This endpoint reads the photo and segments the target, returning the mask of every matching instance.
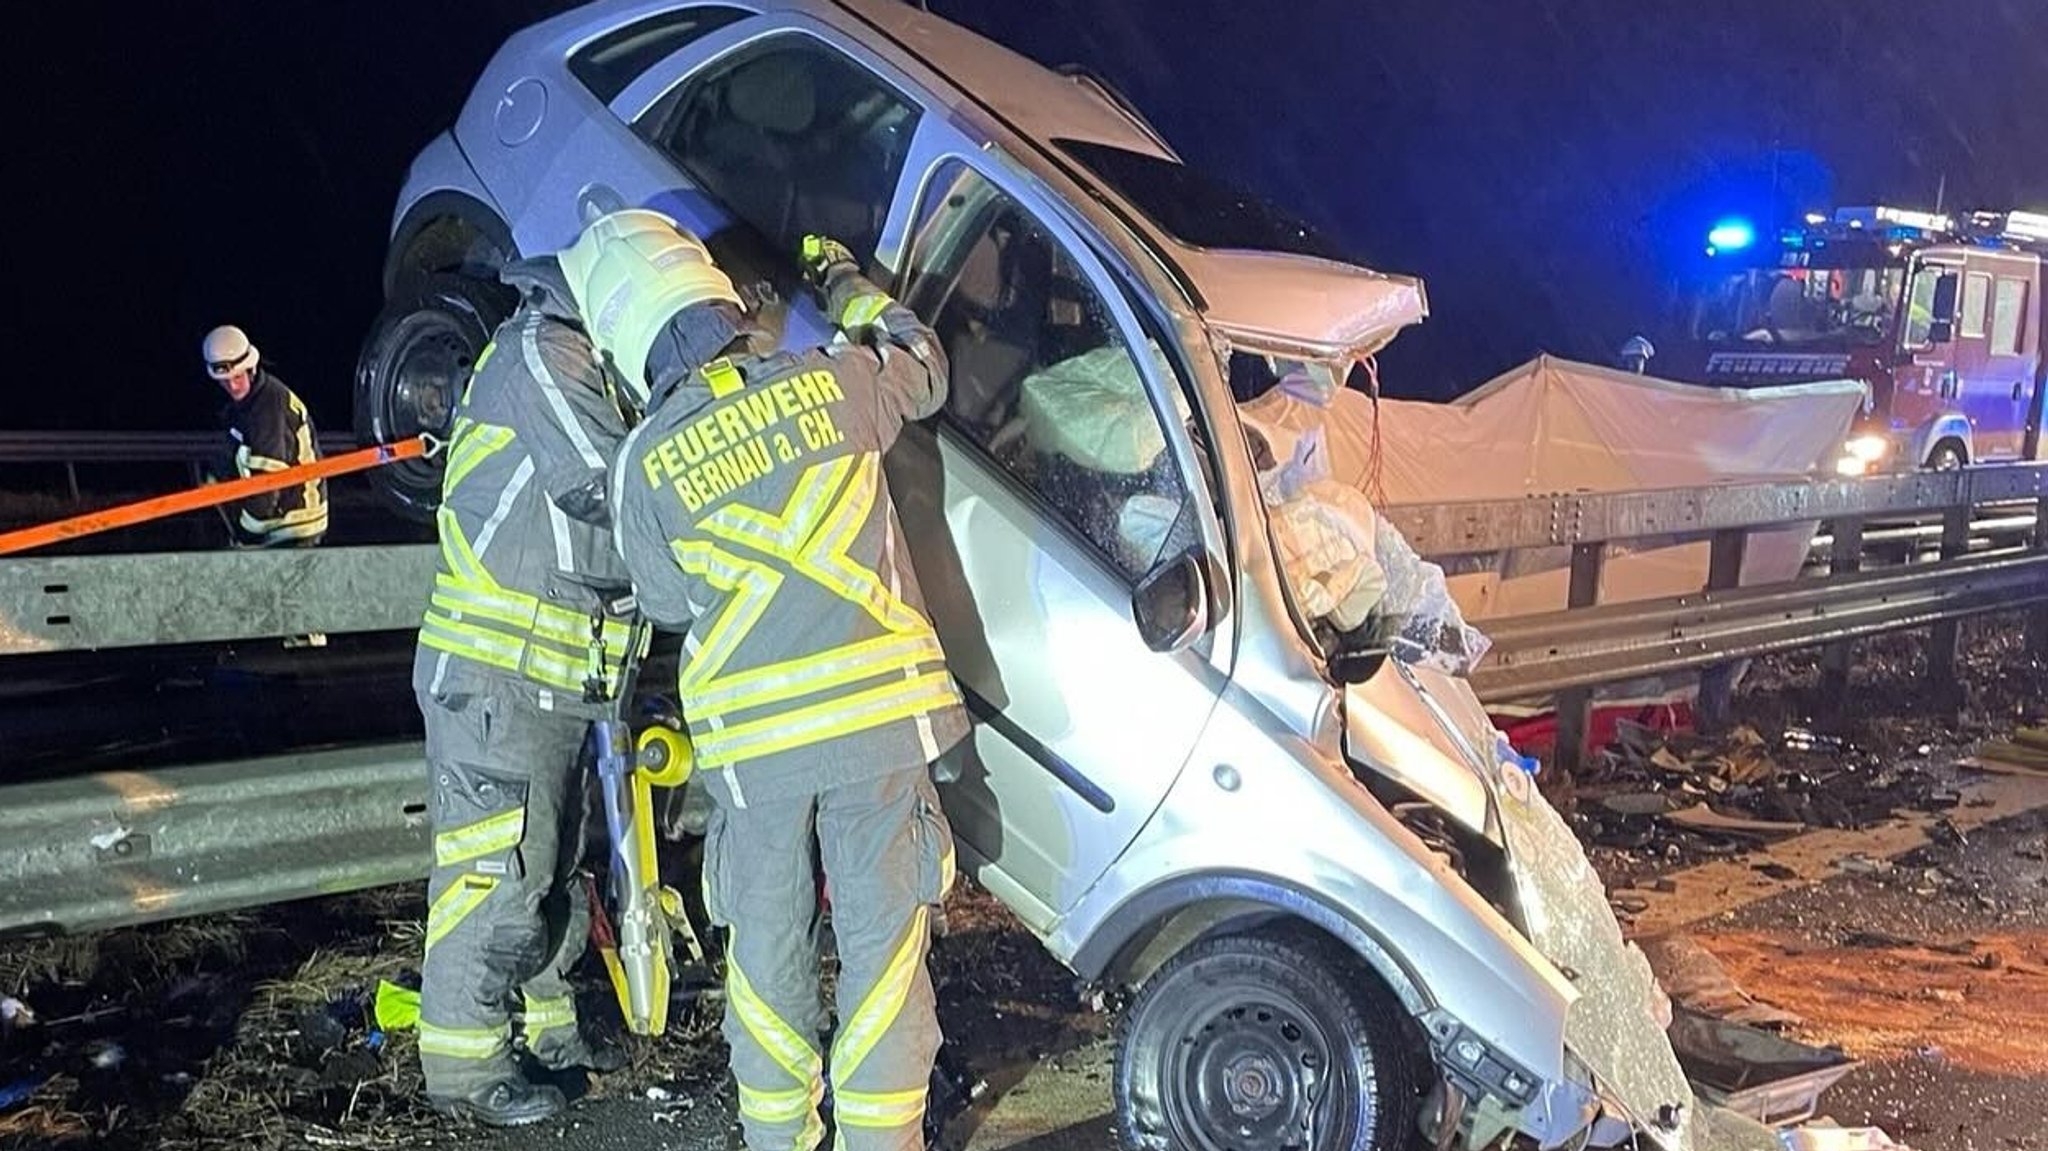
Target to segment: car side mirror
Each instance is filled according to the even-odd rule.
[[[1209,624],[1209,597],[1203,560],[1198,549],[1191,549],[1158,565],[1138,582],[1132,593],[1133,617],[1141,637],[1151,650],[1168,653],[1186,648],[1207,631]]]
[[[1951,322],[1955,319],[1961,277],[1954,273],[1945,273],[1937,280],[1934,294],[1930,309],[1933,320],[1938,323]]]
[[[1947,344],[1953,341],[1960,282],[1960,276],[1955,273],[1945,273],[1938,278],[1930,305],[1930,322],[1928,327],[1927,340],[1929,345]]]

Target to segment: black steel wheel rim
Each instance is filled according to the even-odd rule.
[[[1219,1004],[1198,1005],[1184,1014],[1165,1053],[1166,1113],[1176,1145],[1213,1151],[1286,1151],[1319,1148],[1343,1106],[1344,1080],[1330,1036],[1312,1012],[1288,996],[1262,991]]]
[[[409,316],[389,360],[389,384],[384,393],[385,424],[394,440],[426,433],[439,437],[448,435],[454,410],[473,367],[478,349],[473,348],[454,317],[430,311]],[[398,465],[423,479],[431,478],[438,465],[421,461],[407,461]]]

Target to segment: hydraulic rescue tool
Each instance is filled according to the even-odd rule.
[[[611,704],[609,715],[593,723],[597,770],[610,845],[609,883],[612,908],[609,921],[602,906],[595,907],[593,936],[611,977],[628,1029],[635,1034],[658,1035],[665,1031],[674,967],[672,933],[681,933],[692,961],[702,963],[702,950],[677,892],[661,884],[656,849],[658,834],[651,790],[685,786],[693,768],[693,754],[687,735],[659,718],[634,741],[629,717],[635,678],[648,637],[645,623],[637,623],[614,690],[607,690],[603,667],[603,611],[594,614],[585,690],[586,702]]]

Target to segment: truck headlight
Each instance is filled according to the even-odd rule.
[[[1850,439],[1846,445],[1847,455],[1868,464],[1882,460],[1889,452],[1891,447],[1889,440],[1884,436],[1875,434],[1867,434]]]
[[[1868,472],[1870,466],[1868,462],[1853,455],[1845,455],[1836,462],[1835,469],[1838,475],[1849,478],[1860,478]]]

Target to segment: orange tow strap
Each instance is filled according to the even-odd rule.
[[[0,534],[0,555],[10,555],[38,547],[234,501],[328,477],[342,475],[429,454],[430,444],[425,436],[365,448],[275,472],[214,484]]]

